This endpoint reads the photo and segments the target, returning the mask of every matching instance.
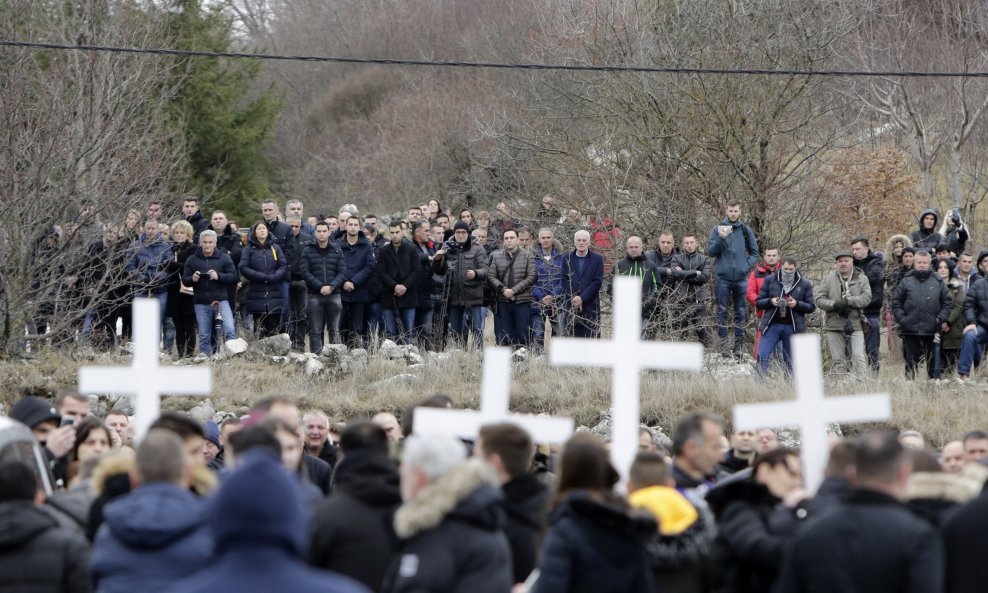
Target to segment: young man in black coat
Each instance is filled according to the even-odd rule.
[[[511,548],[514,583],[524,582],[537,565],[537,555],[543,535],[550,494],[549,488],[530,470],[535,449],[531,437],[522,428],[510,423],[501,423],[482,426],[475,448],[475,454],[489,464],[497,473],[505,499],[503,506],[506,518],[504,530]]]
[[[944,592],[944,555],[942,537],[931,524],[915,515],[902,503],[911,471],[911,464],[895,433],[872,432],[862,437],[856,448],[852,475],[855,488],[842,504],[810,521],[798,532],[786,558],[776,591],[787,593],[861,593],[909,592],[940,593]]]
[[[389,224],[389,242],[377,248],[377,272],[381,290],[380,302],[385,326],[385,336],[400,343],[411,343],[412,333],[415,323],[416,310],[419,300],[418,289],[421,269],[418,250],[413,243],[404,238],[399,220]]]

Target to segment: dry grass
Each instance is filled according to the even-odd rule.
[[[446,393],[464,407],[477,407],[480,392],[481,368],[479,355],[455,351],[444,357],[427,357],[422,369],[412,372],[402,363],[372,357],[365,368],[343,377],[307,377],[300,366],[247,362],[239,359],[216,364],[213,400],[216,409],[241,413],[261,396],[278,393],[297,397],[300,408],[319,408],[342,421],[386,410],[399,414],[409,405],[434,393]],[[828,379],[827,393],[833,395],[887,391],[892,394],[894,419],[889,425],[896,430],[913,429],[923,432],[934,446],[958,437],[968,430],[988,427],[988,401],[985,384],[937,386],[925,381],[907,382],[902,379],[901,362],[885,361],[881,378],[869,382],[838,385]],[[642,379],[642,412],[644,422],[669,430],[679,416],[691,411],[709,411],[729,419],[735,404],[793,398],[792,386],[779,380],[760,383],[748,376],[726,377],[718,373],[687,374],[649,372]],[[512,406],[527,404],[540,412],[574,416],[578,425],[593,426],[599,419],[601,411],[609,407],[610,372],[596,369],[554,368],[541,360],[516,363],[512,385]],[[111,362],[86,360],[61,353],[46,353],[33,360],[0,361],[0,372],[6,388],[0,400],[7,409],[23,393],[52,396],[58,388],[74,384],[80,364],[128,364],[125,358]],[[168,409],[187,409],[196,403],[194,398],[168,398],[163,405]],[[415,375],[400,381],[387,381],[399,374]],[[847,427],[852,432],[862,427]]]

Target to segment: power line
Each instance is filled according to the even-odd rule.
[[[869,77],[988,78],[988,72],[910,71],[827,70],[712,68],[592,65],[483,62],[440,60],[429,60],[290,55],[169,49],[57,44],[51,43],[0,40],[0,46],[31,49],[164,55],[196,57],[337,63],[378,65],[523,70],[595,72],[616,73],[699,74],[782,76]]]

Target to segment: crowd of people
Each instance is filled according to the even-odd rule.
[[[492,317],[496,344],[542,350],[548,335],[594,338],[600,335],[601,295],[609,292],[616,274],[641,278],[643,338],[695,340],[719,349],[724,359],[741,360],[751,351],[763,376],[774,361],[790,372],[790,337],[807,330],[807,316],[820,308],[823,328],[833,369],[859,376],[878,372],[883,331],[892,350],[902,350],[909,379],[924,362],[928,376],[967,379],[983,357],[988,337],[988,286],[977,282],[988,270],[988,249],[975,258],[966,251],[970,232],[955,209],[941,222],[935,210],[922,211],[916,232],[892,236],[883,252],[873,250],[868,237],[857,237],[835,257],[835,268],[814,284],[799,271],[800,262],[771,245],[761,249],[755,232],[742,221],[740,201],[728,201],[722,221],[711,229],[705,248],[699,235],[662,230],[652,250],[641,235],[623,235],[615,221],[588,219],[573,211],[561,213],[548,195],[535,215],[523,220],[502,203],[492,213],[464,208],[453,216],[434,199],[384,223],[348,203],[335,215],[305,216],[301,200],[288,200],[285,215],[275,200],[263,201],[259,219],[243,231],[218,209],[205,218],[195,197],[185,197],[180,219],[165,225],[162,204],[151,203],[144,217],[132,210],[122,225],[104,225],[93,216],[93,203],[85,204],[79,221],[54,229],[38,246],[38,258],[64,240],[91,241],[79,266],[39,266],[37,285],[52,284],[66,288],[38,307],[37,334],[43,334],[58,307],[85,309],[82,335],[116,333],[118,320],[128,338],[132,297],[153,297],[161,303],[164,350],[181,358],[216,353],[219,343],[246,331],[261,337],[288,332],[295,350],[319,353],[327,342],[367,348],[385,338],[438,351],[448,346],[482,348],[488,315]],[[746,346],[749,310],[755,314],[754,351]]]
[[[718,417],[694,412],[678,420],[667,443],[642,426],[639,451],[624,481],[609,461],[608,442],[589,432],[577,433],[560,448],[538,445],[524,430],[509,422],[486,424],[471,441],[414,430],[415,407],[452,407],[452,399],[438,394],[416,404],[399,419],[389,412],[339,426],[321,410],[300,411],[292,398],[277,395],[258,400],[248,414],[202,425],[180,413],[164,412],[137,443],[127,414],[111,410],[103,419],[92,414],[89,399],[67,388],[52,402],[30,395],[18,400],[0,434],[0,591],[73,592],[323,591],[327,592],[616,593],[982,592],[988,569],[976,556],[987,539],[981,520],[988,511],[988,432],[974,431],[936,451],[928,448],[919,432],[869,432],[853,439],[832,438],[830,457],[818,492],[805,490],[799,452],[784,446],[771,428],[728,434]],[[12,427],[20,427],[29,443],[17,442]]]

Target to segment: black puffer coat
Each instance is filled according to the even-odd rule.
[[[247,311],[252,314],[280,314],[285,306],[281,284],[289,280],[290,273],[288,262],[281,248],[269,239],[266,244],[261,244],[252,237],[241,255],[240,271],[249,282],[247,294]]]
[[[84,537],[79,533],[58,527],[55,519],[29,501],[13,501],[0,504],[0,593],[89,593],[92,589],[89,567],[90,548]]]
[[[308,294],[319,294],[321,287],[329,285],[333,286],[335,295],[341,290],[347,271],[346,262],[342,252],[336,244],[329,242],[325,248],[320,248],[317,242],[304,246],[299,263],[299,273],[306,283]]]
[[[914,270],[907,273],[900,283],[892,300],[892,310],[894,318],[899,327],[899,333],[903,335],[934,335],[939,329],[940,324],[948,319],[952,304],[952,298],[946,284],[933,271],[921,272]]]

